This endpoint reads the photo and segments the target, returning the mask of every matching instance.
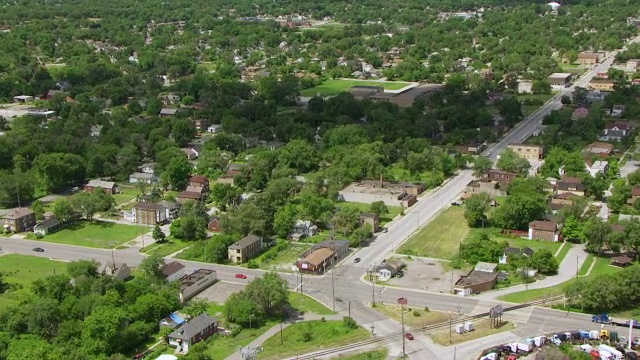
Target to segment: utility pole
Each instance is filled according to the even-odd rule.
[[[333,309],[334,313],[336,311],[335,306],[335,293],[334,276],[334,272],[335,268],[332,268],[331,272],[332,286],[332,297]]]
[[[402,305],[401,306],[401,313],[402,333],[402,344],[403,358],[406,357],[405,336],[404,315],[404,307],[408,302],[407,298],[402,297],[397,300],[397,302]]]
[[[351,317],[351,303],[349,299],[348,304],[348,316]]]
[[[280,335],[281,345],[283,345],[283,333],[282,320],[280,323]]]
[[[579,257],[580,256],[576,255],[576,279],[578,278],[579,270]]]
[[[21,206],[20,198],[19,193],[19,183],[16,183],[16,191],[18,207],[20,208]]]
[[[375,278],[373,272],[373,266],[370,271],[370,276],[372,287],[372,306],[375,307]]]

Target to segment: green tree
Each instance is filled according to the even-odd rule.
[[[334,219],[335,225],[335,229],[341,232],[346,235],[350,234],[357,228],[360,212],[358,208],[352,206],[344,205],[335,213]]]
[[[610,224],[603,222],[600,218],[596,217],[592,217],[584,224],[584,233],[587,240],[587,248],[595,252],[600,256],[607,242],[607,239],[612,230]]]
[[[474,165],[474,169],[473,174],[476,178],[482,178],[488,171],[492,169],[493,165],[493,162],[489,159],[485,157],[479,156],[478,156],[473,161]]]
[[[553,254],[548,249],[542,249],[535,252],[532,256],[530,260],[530,266],[533,268],[538,270],[541,274],[548,275],[553,275],[557,273],[558,269],[558,264],[556,259]]]
[[[166,236],[162,229],[161,229],[159,225],[156,225],[153,230],[152,237],[156,243],[162,243],[166,241]]]
[[[37,200],[33,201],[31,205],[32,212],[33,210],[36,215],[36,218],[40,220],[43,218],[43,215],[45,211],[44,206],[41,201]]]
[[[638,169],[628,175],[627,178],[629,185],[633,186],[640,185],[640,169]]]
[[[575,216],[570,216],[565,219],[562,231],[563,238],[568,239],[579,239],[581,242],[585,240],[585,237],[583,229],[583,225]]]
[[[240,203],[240,199],[242,194],[242,189],[229,184],[215,183],[211,189],[210,196],[218,208],[222,211],[226,211],[228,206],[234,206]]]
[[[475,264],[478,262],[496,262],[503,253],[508,244],[505,242],[499,242],[492,240],[486,232],[478,232],[480,233],[475,233],[467,238],[460,246],[459,256],[470,264]]]
[[[192,170],[192,166],[186,158],[187,157],[180,157],[178,158],[173,158],[167,167],[164,171],[162,175],[169,185],[175,190],[181,190],[185,189],[188,183],[189,176]]]
[[[611,191],[612,195],[607,198],[607,202],[611,211],[616,212],[620,212],[626,204],[631,197],[632,188],[628,185],[624,179],[618,179],[613,182],[613,186]]]
[[[84,159],[78,155],[66,153],[49,153],[38,155],[33,162],[33,167],[42,180],[45,187],[50,190],[60,189],[72,183],[78,183],[83,181],[85,174]]]
[[[277,318],[283,316],[286,310],[289,306],[289,294],[287,281],[280,277],[277,273],[270,272],[253,280],[246,286],[245,291],[248,298],[251,299],[265,316],[272,318]]]
[[[156,254],[152,254],[143,259],[140,264],[139,269],[147,275],[150,279],[157,280],[162,279],[162,273],[161,268],[166,264],[163,258]]]
[[[297,212],[296,207],[290,204],[288,204],[276,211],[274,218],[273,225],[273,230],[278,236],[282,238],[286,238],[289,233],[292,229],[296,223],[297,217]]]
[[[317,169],[319,162],[319,157],[317,151],[314,146],[304,140],[296,139],[291,141],[286,145],[278,150],[278,163],[283,166],[289,167],[295,169],[301,173],[306,173]]]
[[[509,172],[515,173],[522,177],[526,177],[531,166],[528,160],[509,149],[508,149],[503,152],[498,160],[497,165],[498,169]]]
[[[350,234],[349,238],[350,242],[350,246],[355,247],[359,247],[373,236],[373,231],[369,223],[364,225],[357,228]]]
[[[196,130],[192,122],[188,119],[179,119],[172,122],[171,137],[176,143],[179,147],[184,147],[194,138],[196,134]]]
[[[376,214],[381,217],[389,213],[389,211],[387,207],[383,201],[375,201],[370,204],[369,211]]]
[[[62,223],[66,223],[75,219],[77,214],[76,210],[66,198],[59,198],[54,201],[51,207],[53,213]]]
[[[122,338],[122,334],[125,328],[127,319],[127,315],[124,309],[113,307],[99,307],[84,319],[82,330],[82,339],[84,346],[90,353],[97,354],[105,354],[114,352],[121,344],[125,339]]]
[[[244,327],[248,327],[252,321],[254,324],[258,325],[262,323],[264,314],[254,301],[248,296],[246,292],[242,291],[242,292],[231,294],[225,302],[223,311],[226,319],[230,322],[237,324]]]
[[[484,228],[484,223],[487,219],[487,213],[489,209],[490,198],[489,194],[485,193],[472,194],[473,195],[465,201],[465,210],[464,215],[468,225],[472,227],[477,226],[481,221]]]
[[[99,263],[94,260],[77,260],[67,264],[67,272],[73,279],[83,276],[92,278],[98,276],[98,271]]]
[[[537,80],[532,82],[532,86],[531,89],[533,94],[551,94],[551,86],[548,81],[544,80]]]

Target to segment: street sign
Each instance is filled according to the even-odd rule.
[[[403,297],[399,298],[398,297],[397,303],[403,305],[407,305],[408,303],[408,302],[407,298]]]
[[[503,314],[503,310],[502,305],[497,305],[493,307],[492,307],[489,312],[489,317],[491,318],[495,318],[502,315]]]

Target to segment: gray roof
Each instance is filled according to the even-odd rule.
[[[39,228],[44,229],[48,229],[56,226],[59,225],[59,221],[58,221],[57,217],[53,216],[55,217],[48,218],[41,221],[36,224],[35,227],[37,229]]]
[[[161,115],[175,115],[177,113],[178,109],[163,108],[160,112]]]
[[[130,178],[134,178],[141,179],[151,180],[155,178],[155,175],[150,173],[135,172],[130,175]]]
[[[170,338],[186,340],[190,340],[194,337],[202,332],[207,328],[212,325],[217,326],[218,321],[207,314],[203,313],[192,319],[173,332],[168,336]]]
[[[100,187],[106,189],[110,189],[114,187],[115,186],[115,182],[99,180],[95,179],[94,180],[90,180],[85,186],[97,188]]]
[[[256,235],[250,234],[233,244],[228,247],[231,249],[241,249],[246,247],[258,241],[262,241],[262,238]]]
[[[165,277],[168,277],[172,275],[185,268],[185,266],[177,261],[174,261],[167,264],[166,264],[160,269],[162,273]]]

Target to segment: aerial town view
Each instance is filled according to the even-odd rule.
[[[640,347],[640,0],[381,0],[212,0],[110,0],[0,0],[0,360],[396,360],[636,360]]]

